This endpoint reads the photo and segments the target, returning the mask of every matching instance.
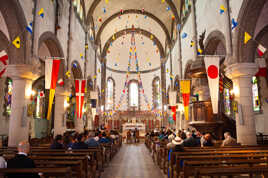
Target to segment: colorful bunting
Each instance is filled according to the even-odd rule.
[[[32,22],[30,22],[28,26],[27,25],[26,30],[32,34]]]
[[[232,18],[232,30],[236,28],[238,25],[238,23],[234,20],[236,19]]]
[[[106,9],[107,8],[103,7],[103,13],[106,13]]]
[[[15,47],[19,49],[21,47],[20,38],[18,35],[12,43]]]
[[[251,40],[252,37],[249,33],[245,32],[244,40],[244,44],[247,44],[249,40]]]
[[[257,48],[257,51],[260,57],[262,57],[266,51],[267,50],[264,46],[263,47],[260,43]]]
[[[226,9],[223,4],[222,6],[221,4],[220,9],[220,14],[223,14],[226,10]]]
[[[44,18],[44,10],[45,9],[41,8],[38,13],[38,15],[43,18]]]
[[[57,83],[61,86],[65,85],[64,84],[64,82],[62,78],[60,79],[59,79]]]
[[[72,72],[68,71],[64,74],[69,78],[70,78],[71,74],[71,73]]]
[[[170,7],[169,5],[166,9],[166,11],[170,11]]]
[[[195,44],[193,40],[191,40],[190,45],[190,47],[193,47]]]
[[[181,39],[185,39],[187,37],[187,33],[184,32],[181,37],[183,38]]]

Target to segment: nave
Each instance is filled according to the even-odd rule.
[[[147,148],[145,147],[144,143],[139,143],[141,144],[123,144],[122,148],[121,149],[113,159],[104,172],[102,178],[156,178],[164,178],[163,174],[153,161],[151,155],[150,157],[151,154]]]

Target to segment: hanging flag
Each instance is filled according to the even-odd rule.
[[[42,98],[46,95],[44,95],[44,91],[40,91],[39,95],[41,99]]]
[[[171,9],[169,5],[166,9],[166,11],[171,11],[169,10]]]
[[[64,84],[64,82],[62,78],[58,80],[58,84],[61,86],[65,85]]]
[[[7,64],[8,56],[7,54],[4,50],[0,52],[0,60],[1,62],[4,66],[5,67],[1,69],[0,73],[0,77],[5,73]]]
[[[197,54],[197,55],[201,55],[203,52],[203,50],[199,48]]]
[[[206,68],[208,80],[210,91],[211,100],[212,104],[213,113],[216,114],[218,113],[218,105],[219,87],[219,69],[220,57],[214,56],[205,56],[204,60]]]
[[[161,3],[165,3],[165,0],[161,0]]]
[[[221,4],[220,9],[220,14],[223,14],[226,10],[226,9],[223,4],[222,6]]]
[[[21,44],[20,41],[20,37],[18,37],[20,36],[16,37],[14,41],[12,43],[15,47],[19,49],[21,45],[19,44]]]
[[[187,33],[184,32],[181,37],[183,38],[181,39],[185,39],[187,37]]]
[[[249,40],[251,40],[252,37],[251,36],[249,33],[245,32],[244,40],[244,44],[247,44]]]
[[[82,110],[84,102],[85,86],[86,81],[82,79],[76,79],[75,82],[76,99],[76,109],[77,117],[81,119],[82,117]]]
[[[176,110],[177,106],[171,106],[171,109],[173,120],[176,121]]]
[[[45,62],[45,89],[49,89],[50,90],[49,95],[49,102],[48,106],[47,119],[50,120],[52,107],[53,102],[54,98],[56,85],[58,77],[59,69],[61,60],[57,59],[46,59]]]
[[[103,7],[103,13],[106,13],[106,9],[107,8]]]
[[[186,120],[190,119],[189,118],[189,108],[190,92],[191,84],[190,80],[181,80],[180,83],[180,92],[182,93],[184,108],[184,115]]]
[[[257,51],[260,57],[262,57],[266,51],[267,50],[264,46],[263,47],[260,43],[257,48]]]
[[[177,24],[177,30],[180,31],[181,27],[181,25],[179,24]]]
[[[115,35],[113,35],[112,38],[114,41],[116,39]]]
[[[41,8],[38,13],[38,15],[43,18],[44,18],[44,10],[45,9]]]
[[[31,21],[27,27],[26,26],[27,31],[31,33],[32,35],[32,23]]]
[[[191,40],[190,45],[190,47],[193,47],[195,45],[194,41]]]
[[[152,41],[154,37],[151,33],[150,38]]]
[[[71,73],[72,72],[68,71],[64,74],[69,78],[70,78],[71,74]]]
[[[267,77],[267,71],[266,62],[265,58],[258,58],[257,57],[256,62],[258,65],[259,69],[257,73],[254,75],[257,77]]]
[[[238,23],[234,20],[236,19],[232,18],[232,30],[236,28],[238,25]]]
[[[105,0],[105,3],[108,4],[109,2],[109,0]]]
[[[84,57],[82,53],[80,53],[80,58],[83,59],[84,59]]]

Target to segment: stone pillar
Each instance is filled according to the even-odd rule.
[[[31,72],[33,69],[33,67],[29,65],[9,65],[7,69],[7,75],[12,79],[13,83],[12,98],[11,103],[11,112],[9,126],[9,131],[8,146],[11,147],[17,146],[17,145],[20,141],[24,141],[29,139],[29,119],[27,116],[27,105],[30,104],[30,100],[32,91],[32,79],[34,79],[35,78]]]
[[[193,49],[194,55],[194,60],[198,59],[197,58],[197,47],[198,43],[197,36],[197,30],[196,17],[195,2],[195,0],[191,0],[191,11],[192,23],[193,35],[192,39],[194,43]]]
[[[223,0],[223,4],[225,8],[226,7],[227,10],[226,11],[224,14],[224,23],[223,27],[224,26],[226,41],[226,58],[227,58],[226,62],[229,63],[230,63],[230,62],[232,55],[233,50],[232,49],[232,35],[231,26],[230,15],[229,0]]]
[[[166,68],[165,61],[167,60],[162,60],[161,63],[161,86],[162,100],[162,104],[163,118],[161,126],[165,126],[163,127],[167,126],[167,119],[164,114],[164,112],[166,112],[165,108],[166,110],[165,105],[167,104],[166,89]]]
[[[59,134],[63,135],[62,134],[66,131],[66,126],[65,109],[64,104],[67,97],[63,87],[58,87],[57,89],[56,87],[55,100],[55,111],[56,111],[54,115],[54,136],[55,136]]]
[[[237,141],[242,144],[245,145],[256,145],[256,131],[254,114],[253,110],[252,91],[252,76],[256,75],[257,69],[257,65],[253,63],[238,63],[230,65],[226,69],[226,73],[227,77],[231,78],[233,82],[233,89],[235,96],[235,101],[239,102],[237,104],[242,106],[242,116],[243,122],[239,119],[239,115],[237,112],[235,116],[236,118]]]
[[[6,83],[6,78],[5,73],[0,79],[0,98],[1,96],[0,103],[0,134],[3,135],[8,135],[8,133],[9,119],[5,116],[3,115],[4,111],[4,98],[6,93],[5,90],[6,86],[5,81]]]

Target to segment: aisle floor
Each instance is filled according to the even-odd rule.
[[[149,151],[148,150],[145,146],[144,144],[123,144],[121,149],[120,150],[109,164],[102,175],[101,178],[164,178],[163,174],[162,173],[159,168],[153,161]]]

